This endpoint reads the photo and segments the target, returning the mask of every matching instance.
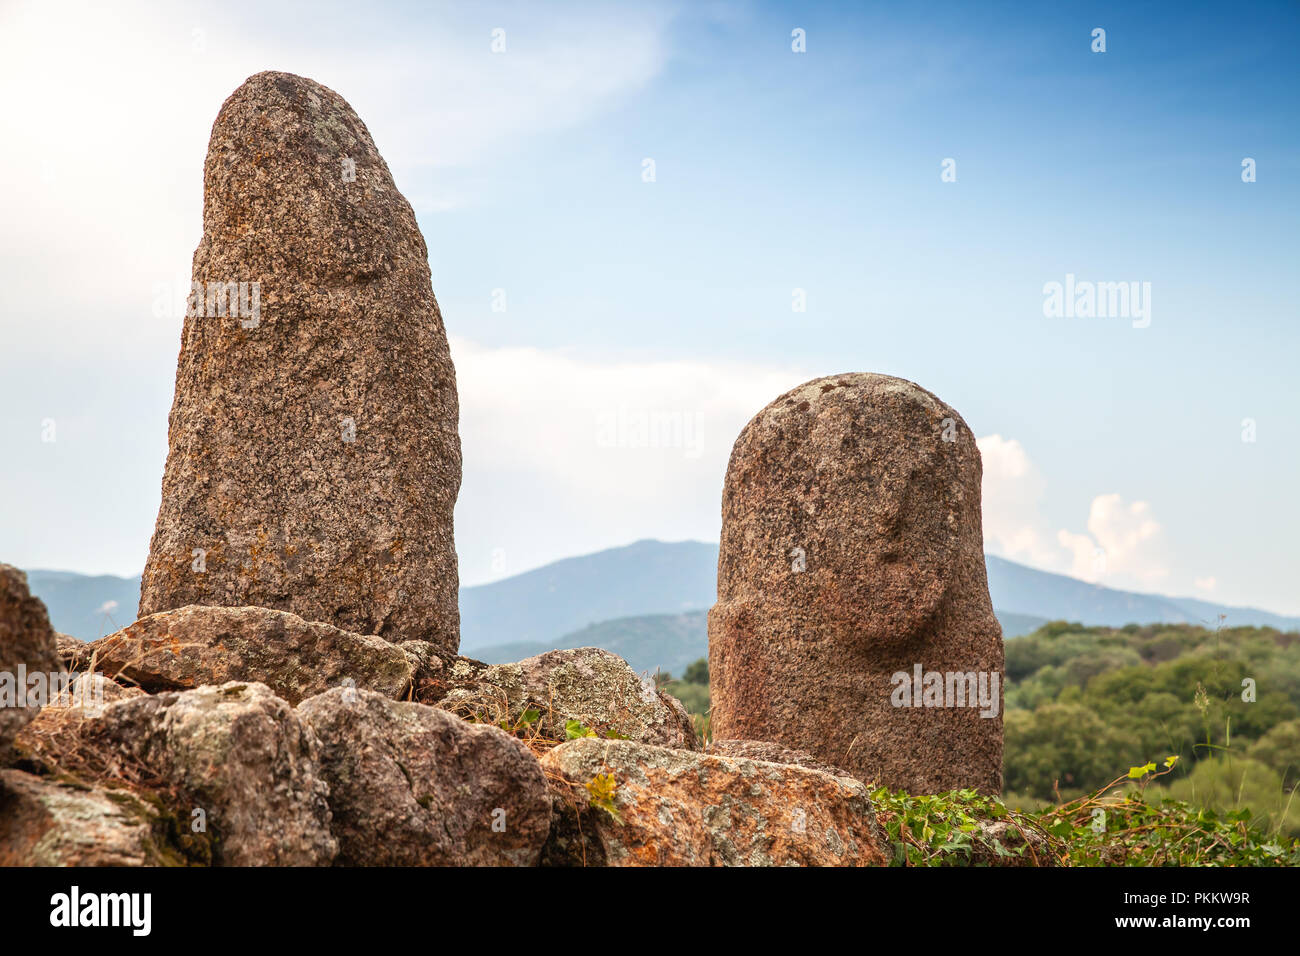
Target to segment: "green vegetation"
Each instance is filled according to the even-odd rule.
[[[1051,621],[1030,635],[1006,641],[1005,798],[999,801],[967,791],[920,797],[878,789],[873,796],[901,865],[1001,862],[998,858],[1044,855],[1063,865],[1300,865],[1300,633],[1253,627],[1211,629],[1187,625],[1092,627]],[[685,703],[702,735],[707,735],[707,661],[698,660],[677,680],[662,674],[659,686]],[[1003,837],[989,841],[985,828],[995,824]]]
[[[1300,679],[1300,634],[1251,627],[1210,629],[1185,625],[1128,626],[1117,630],[1052,622],[1031,635],[1006,642],[1005,788],[1010,806],[1041,806],[1046,802],[1073,801],[1106,786],[1118,767],[1141,766],[1158,755],[1176,755],[1180,761],[1152,788],[1151,799],[1170,797],[1219,814],[1247,813],[1265,831],[1300,837]]]
[[[1248,810],[1218,811],[1196,807],[1161,795],[1162,787],[1152,781],[1173,772],[1173,767],[1155,774],[1150,764],[1136,768],[1097,793],[1057,806],[1029,811],[1009,809],[1002,801],[965,790],[930,796],[915,796],[878,788],[871,795],[894,852],[893,865],[908,866],[1000,865],[1061,866],[1300,866],[1300,840],[1264,831]],[[1129,782],[1136,771],[1137,783]]]
[[[696,734],[703,740],[709,739],[709,719],[708,714],[710,705],[708,661],[704,658],[700,658],[686,666],[681,680],[675,680],[670,673],[660,673],[655,676],[656,684],[660,689],[681,701],[694,720]]]

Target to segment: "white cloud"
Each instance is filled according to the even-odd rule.
[[[645,537],[712,540],[719,534],[722,483],[733,442],[749,419],[777,396],[813,376],[804,370],[686,361],[607,360],[533,348],[489,348],[453,337],[452,351],[457,370],[465,474],[456,513],[464,584],[511,574],[559,557],[591,551]]]
[[[1163,581],[1169,573],[1164,561],[1163,529],[1153,517],[1149,503],[1138,501],[1126,503],[1117,492],[1095,496],[1090,506],[1086,535],[1061,530],[1058,534],[1059,543],[1071,552],[1072,560],[1069,573],[1081,579],[1109,583],[1135,583],[1142,587],[1151,587]]]
[[[1044,478],[1019,442],[996,434],[977,439],[984,465],[983,496],[984,535],[986,550],[998,555],[1108,586],[1150,588],[1168,577],[1163,529],[1155,519],[1149,504],[1138,500],[1127,504],[1119,493],[1097,495],[1090,504],[1085,533],[1059,527],[1054,533],[1041,508],[1047,486]]]
[[[164,3],[9,3],[0,8],[0,88],[8,91],[0,122],[0,272],[8,313],[30,321],[14,323],[13,334],[31,343],[70,342],[92,349],[126,341],[175,350],[176,323],[151,317],[153,286],[186,274],[201,233],[202,167],[212,122],[225,98],[249,75],[269,68],[301,73],[335,88],[358,110],[417,212],[434,213],[475,201],[475,179],[449,169],[525,148],[531,137],[590,121],[653,80],[666,60],[666,30],[675,10],[655,5],[536,7],[508,4],[406,13],[406,26],[378,28],[384,11],[349,3],[313,8],[311,18],[253,3],[202,3],[181,9]],[[507,53],[492,54],[490,31],[499,24],[507,28]]]
[[[1198,577],[1194,579],[1194,585],[1198,591],[1213,592],[1217,586],[1216,578],[1211,575],[1206,577]]]
[[[1054,546],[1041,511],[1046,481],[1019,441],[994,434],[977,439],[983,465],[982,508],[985,548],[1003,557],[1051,567],[1059,563],[1059,550]]]

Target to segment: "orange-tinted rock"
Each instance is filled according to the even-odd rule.
[[[542,860],[545,865],[671,866],[885,866],[890,858],[865,787],[858,781],[802,767],[676,750],[628,741],[582,738],[561,745],[543,756],[541,763],[556,788],[556,819]]]
[[[405,695],[417,667],[403,650],[379,638],[351,633],[326,624],[305,621],[294,614],[257,607],[229,608],[196,605],[151,615],[116,633],[82,646],[75,661],[85,667],[95,654],[97,670],[123,682],[138,685],[148,691],[184,690],[231,681],[256,681],[266,685],[277,695],[293,705],[337,685],[368,689],[393,697]]]
[[[987,587],[980,511],[981,463],[974,437],[957,412],[914,383],[882,375],[850,374],[816,379],[777,398],[750,421],[735,443],[725,480],[717,602],[709,617],[712,733],[715,737],[775,742],[810,754],[865,781],[923,794],[970,786],[990,794],[1001,791],[1003,650]],[[956,691],[966,680],[954,680],[952,695],[910,695],[917,666],[926,673],[972,675],[986,700],[958,704]]]

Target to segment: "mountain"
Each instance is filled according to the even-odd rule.
[[[27,572],[30,591],[46,604],[54,630],[86,640],[92,640],[132,623],[135,619],[140,597],[140,579],[107,575],[89,576],[71,572],[32,570]]]
[[[609,639],[627,634],[622,618],[652,615],[674,618],[686,611],[708,609],[715,601],[717,547],[703,542],[641,542],[563,561],[488,585],[461,589],[462,651],[474,657],[493,645],[572,646],[580,630],[609,622],[612,631],[589,630],[588,636]],[[1112,589],[1059,574],[1043,572],[989,554],[986,559],[991,597],[1006,638],[1030,633],[1049,620],[1070,620],[1090,626],[1161,623],[1215,624],[1222,613],[1229,625],[1271,626],[1281,630],[1300,630],[1300,619],[1251,608],[1233,608],[1196,599],[1173,598]]]
[[[1012,612],[1002,611],[995,607],[994,613],[1002,627],[1004,639],[1022,636],[1033,632],[1048,622],[1050,618]]]
[[[486,647],[473,655],[488,663],[504,663],[521,660],[553,649],[591,646],[603,648],[621,656],[638,672],[652,673],[657,670],[679,676],[689,664],[708,654],[707,611],[701,610],[671,615],[646,615],[620,618],[593,624],[549,642],[514,642]]]
[[[607,647],[637,663],[638,670],[680,670],[683,656],[702,646],[702,616],[691,613],[707,610],[714,602],[718,546],[696,541],[672,542],[646,541],[563,560],[497,582],[460,589],[461,649],[468,656],[491,660],[518,659],[553,647],[593,645]],[[1160,623],[1216,624],[1221,614],[1229,626],[1250,625],[1300,631],[1300,619],[1255,609],[1229,607],[1193,598],[1176,598],[1118,590],[1034,569],[992,555],[986,558],[991,595],[1006,638],[1029,633],[1048,620],[1070,620],[1090,626]],[[28,572],[32,591],[46,602],[56,629],[88,640],[114,629],[99,608],[116,600],[111,616],[118,626],[132,622],[139,597],[139,580],[36,570]]]
[[[549,642],[588,625],[617,618],[654,614],[672,614],[711,607],[716,596],[717,545],[691,541],[669,543],[645,539],[626,546],[563,560],[493,583],[460,589],[461,651],[470,656],[485,647],[508,642]]]
[[[1221,614],[1227,626],[1267,626],[1283,631],[1300,630],[1300,619],[1257,609],[1220,605],[1194,598],[1178,598],[1112,589],[1059,574],[1036,570],[999,557],[985,555],[990,591],[996,607],[1013,609],[1018,613],[1097,626],[1120,627],[1130,623],[1188,623],[1215,627]]]

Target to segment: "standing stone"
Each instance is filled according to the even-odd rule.
[[[421,232],[364,124],[338,94],[314,81],[286,73],[266,72],[253,76],[228,98],[214,123],[205,165],[204,232],[193,261],[194,288],[183,330],[160,509],[142,584],[139,617],[192,604],[269,607],[391,641],[421,639],[452,655],[460,643],[452,512],[462,476],[455,377]]]
[[[920,794],[968,786],[991,794],[1001,791],[1003,649],[986,582],[980,510],[981,462],[973,435],[957,412],[912,382],[881,375],[851,374],[816,379],[779,397],[749,422],[735,443],[725,480],[717,603],[709,615],[712,732],[715,738],[771,741],[802,750],[861,779]],[[985,689],[988,706],[954,705],[970,679]],[[939,687],[925,674],[964,675]],[[911,695],[919,665],[921,694]]]
[[[47,699],[52,676],[62,670],[55,637],[44,604],[30,594],[25,573],[10,565],[0,563],[0,761],[6,758],[10,743],[19,730],[36,716]]]

